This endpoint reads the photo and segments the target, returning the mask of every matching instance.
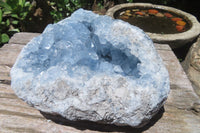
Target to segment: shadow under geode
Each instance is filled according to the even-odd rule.
[[[89,130],[105,132],[125,132],[130,133],[128,132],[135,133],[140,133],[148,129],[154,125],[163,115],[163,114],[165,111],[164,107],[162,107],[158,113],[150,120],[148,124],[141,128],[133,128],[129,126],[118,126],[110,124],[101,124],[89,121],[72,121],[68,120],[63,117],[59,115],[54,115],[48,114],[44,112],[40,112],[45,118],[49,119],[58,124],[64,125],[66,126],[70,126],[80,130]]]

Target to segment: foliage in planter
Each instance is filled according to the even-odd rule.
[[[9,37],[10,37],[15,33],[20,31],[21,30],[21,26],[31,9],[31,5],[30,1],[22,0],[0,0],[0,35],[0,46],[9,41]]]

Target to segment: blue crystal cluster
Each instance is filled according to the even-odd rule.
[[[76,12],[78,13],[73,14],[71,18],[66,19],[56,24],[52,24],[47,27],[41,36],[37,37],[28,44],[22,52],[23,56],[16,65],[16,67],[22,68],[25,73],[34,72],[35,77],[43,71],[46,71],[50,68],[54,66],[62,66],[62,67],[68,75],[73,76],[77,74],[81,75],[82,73],[87,74],[87,79],[94,75],[94,73],[99,73],[120,74],[124,76],[129,76],[133,78],[139,77],[139,72],[136,66],[141,62],[138,58],[130,53],[130,49],[123,45],[125,44],[130,45],[130,42],[123,40],[127,42],[117,44],[113,44],[114,40],[107,40],[105,35],[109,36],[109,30],[110,26],[114,21],[110,17],[106,16],[101,17],[95,14],[91,13],[87,14],[87,16],[84,15],[80,16],[80,11]]]
[[[71,17],[65,19],[55,24],[49,24],[41,35],[33,39],[24,47],[11,71],[12,83],[12,87],[15,91],[17,95],[31,105],[43,111],[56,113],[60,114],[68,119],[73,120],[82,119],[80,120],[103,121],[106,123],[112,123],[118,125],[125,125],[138,126],[146,119],[150,119],[158,110],[162,106],[168,95],[169,91],[169,78],[168,73],[163,64],[161,59],[156,52],[151,39],[140,29],[120,20],[114,20],[108,16],[100,16],[90,11],[80,9],[73,13]],[[72,113],[66,113],[73,109]],[[91,112],[95,113],[90,116]],[[111,117],[113,121],[110,121]],[[83,114],[83,116],[78,115]]]

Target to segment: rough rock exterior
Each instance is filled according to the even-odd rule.
[[[29,104],[42,111],[47,113],[58,114],[72,121],[81,120],[87,120],[95,122],[119,125],[119,126],[128,125],[134,127],[138,127],[147,123],[163,105],[169,93],[169,78],[168,73],[161,59],[156,52],[151,39],[140,29],[120,20],[114,20],[107,16],[100,16],[86,10],[79,9],[70,17],[52,25],[48,25],[44,32],[39,36],[35,38],[26,45],[19,56],[11,71],[11,75],[12,81],[11,85],[17,95]]]
[[[200,36],[197,40],[197,42],[193,44],[188,53],[186,57],[186,58],[182,64],[183,67],[192,83],[193,87],[194,88],[196,93],[200,96]]]

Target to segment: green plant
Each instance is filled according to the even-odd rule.
[[[1,9],[0,10],[0,28],[1,26],[0,31],[0,46],[5,43],[8,42],[9,38],[9,37],[4,31],[5,26],[8,24],[8,20],[6,24],[6,22],[3,22],[3,13]]]
[[[71,15],[72,11],[73,12],[77,9],[81,7],[81,1],[79,0],[49,0],[48,3],[51,7],[54,10],[50,11],[50,12],[54,20],[54,22],[56,22],[66,17]]]
[[[135,1],[133,0],[127,0],[127,2],[131,3]]]
[[[79,8],[83,8],[88,10],[92,10],[92,7],[95,2],[96,2],[97,5],[99,9],[103,8],[104,4],[105,1],[109,1],[107,0],[95,0],[97,1],[93,0],[48,0],[47,2],[50,7],[51,5],[51,9],[52,9],[50,12],[54,20],[54,22],[57,22],[66,17],[70,16],[73,12]]]
[[[9,41],[9,37],[13,35],[15,33],[20,31],[21,30],[21,26],[31,9],[31,5],[30,1],[22,0],[0,0],[0,35],[0,45],[1,45],[8,42]]]

